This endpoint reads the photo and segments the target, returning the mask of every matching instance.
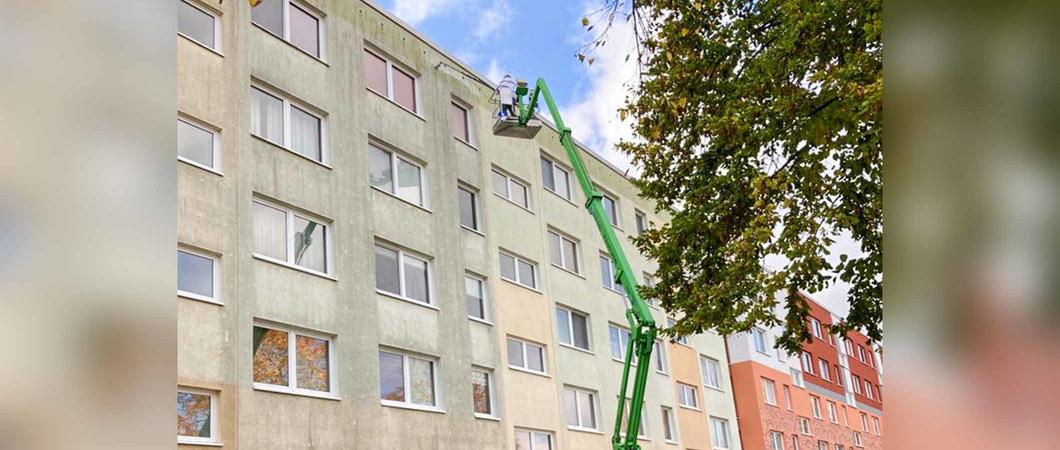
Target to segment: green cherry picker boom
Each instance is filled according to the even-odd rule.
[[[587,199],[585,206],[594,219],[608,251],[614,260],[616,267],[615,281],[619,282],[625,291],[628,301],[626,316],[631,332],[630,344],[627,348],[622,373],[618,405],[612,440],[613,450],[640,450],[637,437],[641,419],[646,384],[656,331],[656,326],[647,304],[640,297],[637,283],[625,254],[602,205],[603,194],[594,187],[571,135],[571,129],[565,126],[558,109],[543,78],[538,78],[532,92],[523,80],[519,81],[515,89],[515,115],[499,118],[492,129],[495,135],[520,138],[533,138],[542,125],[534,116],[539,97],[543,97],[560,136],[560,142],[564,148],[573,168],[578,182]],[[631,367],[635,368],[629,405],[628,420],[623,438],[623,419]]]

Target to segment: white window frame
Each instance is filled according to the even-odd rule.
[[[752,338],[754,346],[756,351],[762,354],[769,355],[769,345],[768,338],[766,330],[756,327],[752,329]]]
[[[484,236],[482,214],[482,205],[480,195],[480,190],[468,184],[462,182],[458,182],[458,196],[460,190],[471,194],[471,198],[474,218],[474,228],[466,226],[461,221],[460,226],[463,228]],[[459,197],[458,199],[458,209],[459,207]],[[421,174],[423,173],[421,167]]]
[[[814,418],[819,419],[823,419],[820,402],[820,398],[812,395],[810,396],[811,410]]]
[[[281,100],[283,112],[283,121],[282,126],[283,134],[281,143],[274,142],[262,136],[255,134],[255,130],[251,129],[251,135],[263,141],[281,148],[301,158],[324,166],[329,168],[329,154],[327,134],[328,129],[327,116],[314,107],[302,101],[293,99],[293,97],[281,91],[258,82],[251,82],[251,90],[256,89],[266,94]],[[291,108],[296,108],[305,113],[317,118],[320,122],[320,137],[321,157],[319,161],[292,149]]]
[[[720,360],[704,355],[700,355],[700,365],[702,372],[702,377],[704,386],[715,390],[724,391],[722,380]],[[708,374],[714,372],[716,384],[711,384]]]
[[[218,427],[218,420],[217,413],[219,396],[219,392],[212,390],[178,385],[177,390],[178,394],[182,392],[199,395],[208,395],[210,398],[210,437],[186,436],[177,435],[177,440],[178,444],[204,444],[214,446],[220,446],[221,442]]]
[[[603,275],[607,275],[607,281],[608,279],[611,285],[605,284],[603,286],[604,288],[617,293],[625,297],[626,295],[623,287],[622,289],[621,284],[615,280],[615,276],[617,273],[617,268],[613,258],[608,254],[601,252],[598,257],[607,261],[608,270],[608,274],[600,274]]]
[[[178,27],[177,34],[203,47],[213,51],[219,54],[222,52],[221,15],[222,14],[195,1],[189,0],[178,0],[210,16],[213,20],[214,27],[213,34],[215,45],[211,46],[179,31]]]
[[[857,431],[853,431],[854,441],[855,446],[859,447],[863,447],[864,446],[862,437],[861,433]]]
[[[655,339],[653,346],[653,366],[656,372],[663,375],[669,375],[669,362],[664,343],[659,339]],[[659,367],[661,364],[662,368]]]
[[[469,271],[465,271],[465,284],[467,279],[473,279],[479,283],[481,290],[481,297],[483,317],[479,318],[472,315],[468,314],[469,319],[489,325],[492,325],[490,310],[490,303],[489,299],[487,278]]]
[[[435,279],[435,275],[433,271],[433,259],[425,255],[404,248],[380,239],[376,239],[373,245],[397,252],[398,272],[398,281],[400,293],[394,293],[380,289],[376,287],[375,290],[378,294],[410,302],[415,304],[429,307],[433,309],[439,309],[435,304],[435,291],[434,287]],[[405,257],[426,262],[427,282],[427,301],[425,302],[406,296],[406,290]],[[374,265],[374,246],[373,248],[373,267]],[[373,277],[376,272],[373,269]],[[376,281],[373,278],[373,286]]]
[[[800,434],[808,436],[812,436],[812,431],[810,422],[809,418],[801,417],[801,415],[798,419]]]
[[[812,334],[819,339],[823,338],[822,337],[821,327],[821,323],[815,318],[811,317],[810,322]]]
[[[208,259],[212,262],[212,272],[213,284],[212,289],[213,295],[212,297],[190,292],[180,290],[178,285],[177,295],[180,297],[221,305],[225,304],[221,299],[221,278],[220,255],[211,252],[207,252],[182,245],[178,245],[177,251]]]
[[[698,411],[699,409],[699,401],[697,389],[694,386],[679,382],[677,382],[678,392],[678,403],[681,407]],[[690,391],[691,393],[692,404],[683,403],[686,398],[685,391]]]
[[[503,275],[503,270],[499,274],[501,279],[507,281],[517,284],[535,291],[539,291],[537,286],[540,280],[540,275],[537,263],[525,258],[519,256],[503,249],[500,249],[498,253],[510,257],[514,260],[515,274],[515,279],[508,278]],[[529,285],[522,282],[521,278],[521,274],[519,270],[519,262],[521,261],[531,266],[533,275],[533,285]],[[498,256],[498,262],[500,257]]]
[[[212,140],[212,158],[214,165],[210,166],[182,156],[178,152],[177,156],[177,160],[219,175],[223,175],[221,171],[221,140],[220,136],[221,130],[196,119],[191,118],[185,115],[178,115],[177,121],[210,133]]]
[[[581,270],[583,266],[580,256],[581,250],[580,241],[565,233],[549,226],[547,231],[550,241],[553,235],[559,239],[560,247],[560,254],[561,266],[552,261],[552,255],[550,255],[550,264],[553,266],[577,275],[581,275]],[[564,246],[567,242],[574,245],[574,256],[575,260],[573,262],[574,268],[567,267],[570,265],[566,259],[566,255],[564,251]],[[551,241],[549,243],[551,252]]]
[[[729,420],[713,416],[709,416],[710,426],[711,444],[714,450],[728,450],[731,446],[732,438],[729,426]],[[719,425],[725,441],[725,446],[719,446],[717,442],[718,430]]]
[[[505,344],[505,354],[507,358],[507,341],[513,341],[519,343],[521,347],[524,366],[519,366],[513,365],[511,361],[508,361],[508,367],[511,369],[541,375],[548,375],[548,361],[547,348],[545,345],[508,335]],[[527,346],[533,346],[541,349],[542,371],[538,371],[530,368],[528,364],[528,357]]]
[[[818,440],[817,443],[818,450],[829,450],[828,448],[828,444],[827,442],[822,440]]]
[[[784,438],[783,433],[775,431],[770,431],[770,437],[772,449],[770,450],[784,450]]]
[[[291,394],[330,399],[338,399],[338,386],[336,358],[335,336],[328,334],[268,321],[255,320],[252,327],[264,328],[288,333],[288,386],[283,386],[253,381],[253,366],[251,379],[253,388],[258,390]],[[297,335],[328,341],[328,363],[329,391],[326,392],[300,388],[297,385]]]
[[[369,186],[374,189],[409,204],[425,209],[429,210],[430,206],[430,201],[427,169],[425,164],[405,153],[401,152],[389,145],[376,140],[369,140],[369,147],[372,147],[389,155],[392,178],[391,183],[393,192],[387,191],[382,188],[372,185],[369,180]],[[420,198],[418,203],[402,197],[398,194],[399,180],[398,172],[399,162],[404,162],[418,168],[419,176]]]
[[[255,22],[251,18],[251,23],[271,35],[284,41],[302,53],[320,61],[326,62],[327,49],[326,40],[326,17],[322,12],[311,6],[303,2],[292,0],[276,0],[283,3],[282,9],[283,15],[283,35],[278,35],[264,26]],[[290,33],[290,8],[292,5],[296,7],[317,19],[317,31],[319,47],[319,55],[313,55],[307,51],[302,49],[291,42]]]
[[[860,345],[857,345],[857,354],[858,360],[862,362],[867,364],[866,360],[866,356],[864,347]]]
[[[804,372],[812,374],[815,374],[815,370],[813,362],[813,355],[808,352],[803,352],[800,357],[801,359],[803,371]]]
[[[829,401],[828,400],[827,405],[829,417],[829,421],[833,423],[837,424],[839,423],[838,418],[838,411],[835,402]]]
[[[564,178],[568,195],[564,196],[551,187],[547,186],[542,179],[542,185],[546,191],[550,192],[563,199],[573,203],[573,195],[571,181],[572,171],[562,164],[558,162],[552,157],[542,153],[541,160],[546,161],[550,164],[552,169],[554,183],[556,179],[556,172],[563,172],[565,176],[562,178]]]
[[[533,203],[531,187],[530,183],[526,182],[503,170],[497,167],[492,167],[491,174],[490,185],[494,195],[507,201],[529,212],[533,212]],[[512,184],[514,183],[525,188],[527,205],[523,206],[512,199]],[[492,176],[497,175],[504,177],[506,181],[505,195],[496,192],[493,186]]]
[[[804,380],[802,376],[802,372],[796,369],[792,368],[790,371],[793,383],[796,387],[805,388]]]
[[[862,380],[856,375],[852,375],[852,383],[851,383],[853,390],[856,394],[862,394],[862,390],[861,386]]]
[[[620,219],[621,215],[619,204],[618,197],[602,190],[597,187],[599,192],[601,193],[604,198],[611,200],[614,206],[614,216],[608,218],[613,227],[617,228],[621,230],[622,228],[620,224],[621,223]],[[604,202],[601,198],[601,209],[606,213],[606,208],[604,208]]]
[[[515,427],[514,432],[517,436],[520,433],[527,433],[529,438],[530,448],[526,450],[556,450],[555,445],[555,437],[553,433],[548,431]],[[543,449],[537,448],[535,443],[536,441],[535,436],[542,436],[542,435],[547,437],[549,443],[547,449]]]
[[[610,353],[612,360],[624,363],[625,354],[628,352],[628,346],[632,344],[632,334],[627,328],[613,323],[609,323],[608,334],[609,347],[611,346],[610,337],[612,328],[619,333],[619,352],[622,356],[617,358],[614,354],[615,349],[609,348]],[[631,366],[635,368],[637,364],[635,359],[631,361]],[[626,345],[622,344],[622,336],[626,336]]]
[[[874,398],[872,388],[872,383],[868,380],[864,380],[865,394],[866,397],[870,399],[874,400]]]
[[[822,379],[827,381],[831,381],[829,363],[822,358],[818,357],[818,361],[819,375]]]
[[[420,74],[408,66],[402,63],[395,63],[393,58],[373,45],[364,45],[364,51],[372,54],[385,62],[386,66],[386,70],[387,92],[383,93],[378,92],[365,84],[368,90],[385,98],[402,109],[415,115],[422,117],[418,109],[422,106],[419,86]],[[398,70],[411,77],[413,82],[415,109],[409,109],[397,102],[394,95],[393,70]]]
[[[648,427],[646,414],[642,414],[637,433],[638,440],[650,440],[647,433]],[[628,424],[629,414],[632,402],[631,398],[625,398],[624,403],[623,416],[621,422]],[[628,434],[621,431],[620,436],[624,438]],[[642,402],[642,412],[643,410],[643,406],[644,402]],[[615,400],[618,400],[617,395]]]
[[[866,413],[862,412],[860,414],[861,424],[862,422],[862,427],[864,431],[868,431],[869,430],[868,421],[868,417]]]
[[[557,342],[562,346],[593,353],[593,345],[590,316],[589,314],[564,306],[556,304],[556,309],[557,313],[561,312],[567,314],[568,332],[571,338],[571,342],[563,342],[561,333],[557,338]],[[578,347],[575,343],[575,329],[573,319],[574,314],[584,317],[586,325],[586,336],[587,348]]]
[[[454,136],[455,139],[475,149],[474,129],[471,111],[474,108],[467,103],[454,97],[451,100],[451,106],[456,106],[464,112],[465,124],[467,139],[467,141],[457,136]],[[417,95],[418,93],[418,87],[417,89]]]
[[[639,236],[649,229],[647,215],[643,212],[638,209],[634,209],[635,223],[635,231],[637,236]]]
[[[877,436],[882,436],[880,422],[878,417],[874,417],[872,418],[873,422],[873,426],[874,432]]]
[[[474,403],[472,410],[476,418],[493,419],[499,418],[497,411],[497,404],[495,384],[495,377],[492,369],[476,366],[472,366],[472,372],[476,372],[485,374],[489,399],[490,414],[480,413],[474,410]]]
[[[573,392],[575,401],[574,419],[579,424],[573,425],[569,424],[570,417],[564,417],[568,429],[582,431],[599,431],[600,413],[598,399],[598,395],[596,391],[565,385],[563,388],[565,392],[568,391]],[[596,423],[587,426],[581,423],[582,402],[579,393],[584,394],[588,394],[590,398],[589,400],[593,413],[593,417]],[[564,414],[568,413],[564,407]]]
[[[786,409],[791,410],[793,409],[793,405],[792,400],[790,386],[786,384],[782,384],[782,388],[785,404]]]
[[[284,261],[252,251],[252,257],[267,261],[308,273],[317,275],[332,279],[332,275],[335,271],[333,250],[334,242],[332,228],[334,224],[331,220],[276,203],[259,197],[254,197],[251,201],[269,207],[280,210],[286,213],[286,256]],[[294,229],[294,216],[324,225],[325,257],[326,272],[322,272],[294,263],[295,245],[295,234],[298,230]]]
[[[667,443],[671,443],[676,444],[679,440],[679,435],[677,427],[677,423],[674,414],[673,408],[668,406],[661,406],[661,414],[664,425],[664,441]],[[666,436],[667,425],[669,426],[670,436]]]
[[[779,406],[777,402],[776,384],[775,381],[764,377],[760,378],[763,391],[765,405],[766,404],[774,406]]]
[[[439,361],[436,357],[418,354],[413,353],[389,347],[380,347],[379,352],[394,355],[402,356],[403,380],[403,384],[405,391],[405,401],[397,401],[380,398],[381,405],[409,409],[414,409],[441,412],[443,406],[441,391],[439,383]],[[416,359],[421,361],[430,362],[432,369],[432,386],[435,405],[424,405],[411,402],[411,376],[409,359]]]

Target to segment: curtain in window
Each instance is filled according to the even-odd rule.
[[[254,239],[255,244],[254,251],[262,255],[281,260],[287,261],[286,222],[286,212],[260,203],[254,202],[253,207],[253,217]]]
[[[290,115],[291,117],[291,149],[316,161],[322,161],[321,140],[321,123],[320,119],[296,107],[292,107]]]
[[[432,406],[435,405],[434,393],[433,362],[413,358],[409,358],[409,363],[411,402],[416,404]]]
[[[391,165],[392,158],[390,153],[380,149],[373,145],[369,145],[368,155],[369,163],[369,175],[371,186],[393,193],[393,175]]]
[[[415,92],[415,79],[411,76],[394,67],[392,71],[393,89],[393,101],[413,112],[417,111]]]
[[[283,145],[283,102],[278,98],[264,92],[258,89],[251,88],[251,110],[252,132],[256,135],[279,145]]]
[[[263,1],[251,9],[252,13],[252,22],[259,25],[278,36],[283,36],[283,6],[285,2],[279,1]]]
[[[398,254],[396,251],[376,245],[375,250],[375,268],[376,288],[383,291],[400,295]]]
[[[420,301],[430,303],[428,288],[429,284],[428,275],[428,266],[426,262],[407,256],[403,258],[405,274],[405,296]]]
[[[420,168],[399,158],[398,161],[398,184],[397,195],[402,198],[418,205],[422,205],[423,201],[422,197]]]
[[[387,83],[387,65],[385,60],[365,50],[363,56],[364,73],[367,87],[385,96],[388,94]]]
[[[290,42],[297,47],[314,56],[320,57],[319,42],[318,19],[291,3],[289,11],[290,25]]]

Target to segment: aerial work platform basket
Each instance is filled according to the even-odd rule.
[[[531,139],[535,137],[542,127],[541,121],[537,119],[530,119],[526,125],[520,125],[517,117],[511,116],[507,118],[497,118],[492,128],[494,135],[499,136],[518,138]]]

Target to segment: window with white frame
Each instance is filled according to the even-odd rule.
[[[602,205],[605,213],[614,227],[619,227],[618,210],[617,202],[615,198],[607,194],[602,194]]]
[[[811,404],[811,408],[814,418],[822,419],[820,401],[819,397],[810,395]]]
[[[671,443],[677,441],[677,429],[674,417],[674,413],[670,407],[662,406],[661,409],[662,420],[664,435],[664,440]]]
[[[324,37],[324,16],[304,3],[291,0],[271,0],[262,2],[252,8],[251,18],[253,23],[258,25],[272,34],[287,41],[299,49],[316,58],[322,58]]]
[[[314,161],[325,163],[324,138],[324,122],[323,115],[310,111],[308,107],[297,105],[284,95],[260,86],[251,86],[251,130],[254,135]]]
[[[643,280],[641,285],[647,288],[653,288],[655,285],[655,281],[653,275],[643,271],[642,276]],[[654,308],[658,308],[658,304],[655,299],[647,298],[642,299],[650,306]]]
[[[813,360],[812,354],[808,352],[803,352],[801,355],[803,371],[812,374],[814,373]]]
[[[840,444],[835,444],[835,450],[844,450],[844,446]]]
[[[427,258],[411,254],[407,251],[392,245],[376,242],[374,249],[375,265],[376,291],[404,299],[426,304],[433,303],[431,292],[431,266]]]
[[[625,291],[620,281],[616,279],[617,273],[617,268],[612,259],[608,255],[602,254],[599,256],[601,275],[601,280],[604,287],[617,292],[624,296],[626,295]]]
[[[545,351],[543,346],[511,337],[507,337],[507,354],[509,367],[525,370],[538,373],[546,373],[545,360]]]
[[[679,405],[694,409],[698,409],[698,395],[695,387],[681,383],[677,383],[678,387],[678,397]]]
[[[860,361],[864,363],[866,362],[866,356],[864,347],[858,344],[857,349],[857,356],[859,360]]]
[[[776,390],[774,381],[767,378],[761,378],[762,385],[765,403],[772,405],[777,405]]]
[[[822,337],[821,326],[820,322],[815,318],[810,317],[810,321],[811,331],[814,336],[820,339]]]
[[[752,329],[752,334],[755,348],[758,352],[769,355],[768,348],[768,341],[765,330],[758,328]]]
[[[548,232],[551,261],[553,265],[574,273],[580,273],[580,267],[578,255],[578,241],[567,235],[551,229]]]
[[[881,428],[879,418],[875,417],[872,418],[874,432],[877,436],[881,435]]]
[[[254,252],[256,256],[300,267],[316,273],[328,274],[332,272],[331,263],[332,244],[330,225],[323,220],[314,218],[306,214],[259,199],[253,199]]]
[[[217,256],[182,248],[177,250],[178,264],[178,295],[193,299],[219,303],[219,265]]]
[[[798,437],[797,435],[792,435],[791,437],[792,443],[792,447],[790,447],[794,450],[799,450],[799,446]]]
[[[450,106],[450,123],[452,130],[453,136],[459,140],[470,145],[472,132],[469,108],[463,104],[453,101]]]
[[[799,425],[800,433],[804,435],[812,435],[809,419],[804,417],[798,417],[798,421]]]
[[[363,56],[364,73],[368,89],[392,101],[410,112],[418,113],[417,76],[411,71],[394,63],[379,52],[365,48]]]
[[[569,428],[575,429],[596,430],[597,426],[596,392],[569,386],[564,386],[563,399],[564,412],[566,417],[566,422]]]
[[[332,337],[315,332],[303,331],[288,327],[273,324],[255,323],[253,330],[253,386],[258,389],[317,396],[323,395],[330,396],[335,392],[334,373],[334,355],[332,349]]]
[[[708,387],[721,390],[722,389],[721,366],[719,360],[704,355],[700,355],[700,363],[704,385]]]
[[[475,415],[482,417],[495,417],[493,378],[492,371],[485,369],[473,368],[471,371],[473,406]]]
[[[469,317],[485,321],[487,318],[488,304],[487,306],[486,284],[484,278],[470,273],[465,273],[465,295]]]
[[[612,358],[623,362],[630,342],[631,336],[630,331],[626,329],[609,323],[609,335],[611,354]]]
[[[220,21],[216,14],[208,9],[192,1],[184,0],[177,0],[177,7],[178,16],[177,27],[178,33],[200,44],[216,51],[220,51]]]
[[[854,354],[852,342],[848,339],[844,338],[843,341],[847,356],[848,355],[852,355]]]
[[[639,236],[645,232],[648,228],[648,221],[645,213],[635,209],[635,220],[636,234]]]
[[[432,358],[415,356],[397,351],[380,349],[379,353],[380,375],[380,398],[383,405],[393,406],[416,407],[435,409],[439,407],[436,388],[438,376],[436,366],[436,361]]]
[[[461,226],[468,229],[476,231],[482,231],[480,226],[481,216],[478,191],[472,188],[461,185],[458,188],[458,196],[460,219]]]
[[[533,289],[537,289],[537,268],[536,264],[517,256],[501,251],[499,254],[499,261],[501,278]]]
[[[571,200],[570,175],[569,171],[549,158],[541,156],[542,182],[546,190],[550,191],[567,200]]]
[[[422,165],[405,156],[400,155],[396,152],[383,149],[380,145],[369,143],[369,178],[371,186],[375,188],[417,205],[426,207],[426,194],[425,171]]]
[[[710,416],[712,445],[714,449],[727,449],[730,447],[729,424],[727,420],[721,418]]]
[[[856,375],[852,375],[852,387],[854,391],[857,395],[862,393],[861,388],[861,378]]]
[[[557,305],[556,310],[557,326],[559,334],[559,342],[566,345],[578,348],[583,350],[590,351],[589,328],[589,320],[588,315],[563,307]]]
[[[665,347],[660,340],[656,339],[653,344],[653,359],[656,371],[663,374],[668,373],[668,362],[665,350]]]
[[[859,447],[863,446],[862,436],[860,432],[854,431],[853,432],[854,440],[854,444]]]
[[[827,361],[821,358],[818,358],[819,374],[821,378],[827,381],[830,381],[830,374],[829,365]]]
[[[862,428],[865,432],[869,430],[868,419],[867,414],[865,413],[860,413]]]
[[[803,389],[805,386],[803,379],[802,374],[799,370],[795,369],[790,369],[790,371],[794,385]]]
[[[530,210],[531,206],[529,188],[528,184],[494,168],[491,173],[493,190],[495,194],[525,209]]]
[[[770,450],[784,450],[784,438],[782,433],[774,431],[770,432]]]
[[[673,339],[673,343],[674,342],[685,345],[690,345],[689,343],[688,336],[684,335],[681,335]],[[672,318],[668,317],[667,320],[668,328],[674,328],[676,324],[676,320]]]
[[[828,447],[828,443],[825,441],[818,441],[818,450],[829,450]]]
[[[790,386],[786,384],[782,386],[785,403],[785,407],[789,410],[792,410],[793,408],[791,393]]]
[[[835,346],[835,335],[829,332],[828,336],[828,340],[830,345]]]
[[[515,448],[518,450],[553,450],[553,437],[551,433],[542,431],[521,429],[515,428]]]
[[[640,423],[639,423],[637,436],[641,439],[647,439],[647,435],[646,431],[647,427],[647,416],[642,414]],[[631,407],[631,401],[628,397],[625,401],[625,406],[623,410],[622,424],[628,424],[629,415],[629,411]],[[627,434],[623,432],[621,434],[623,437]],[[642,404],[643,407],[643,401]]]
[[[218,133],[214,130],[185,118],[177,118],[177,127],[178,160],[211,170],[216,171],[220,169],[219,147],[220,140]]]
[[[199,444],[219,444],[219,434],[217,426],[217,392],[192,388],[178,387],[176,408],[177,414],[177,435],[178,443]]]
[[[864,381],[865,393],[866,397],[870,399],[874,399],[872,387],[872,384],[867,380]]]
[[[829,419],[832,423],[838,423],[838,415],[836,405],[833,401],[828,401],[827,404]]]

